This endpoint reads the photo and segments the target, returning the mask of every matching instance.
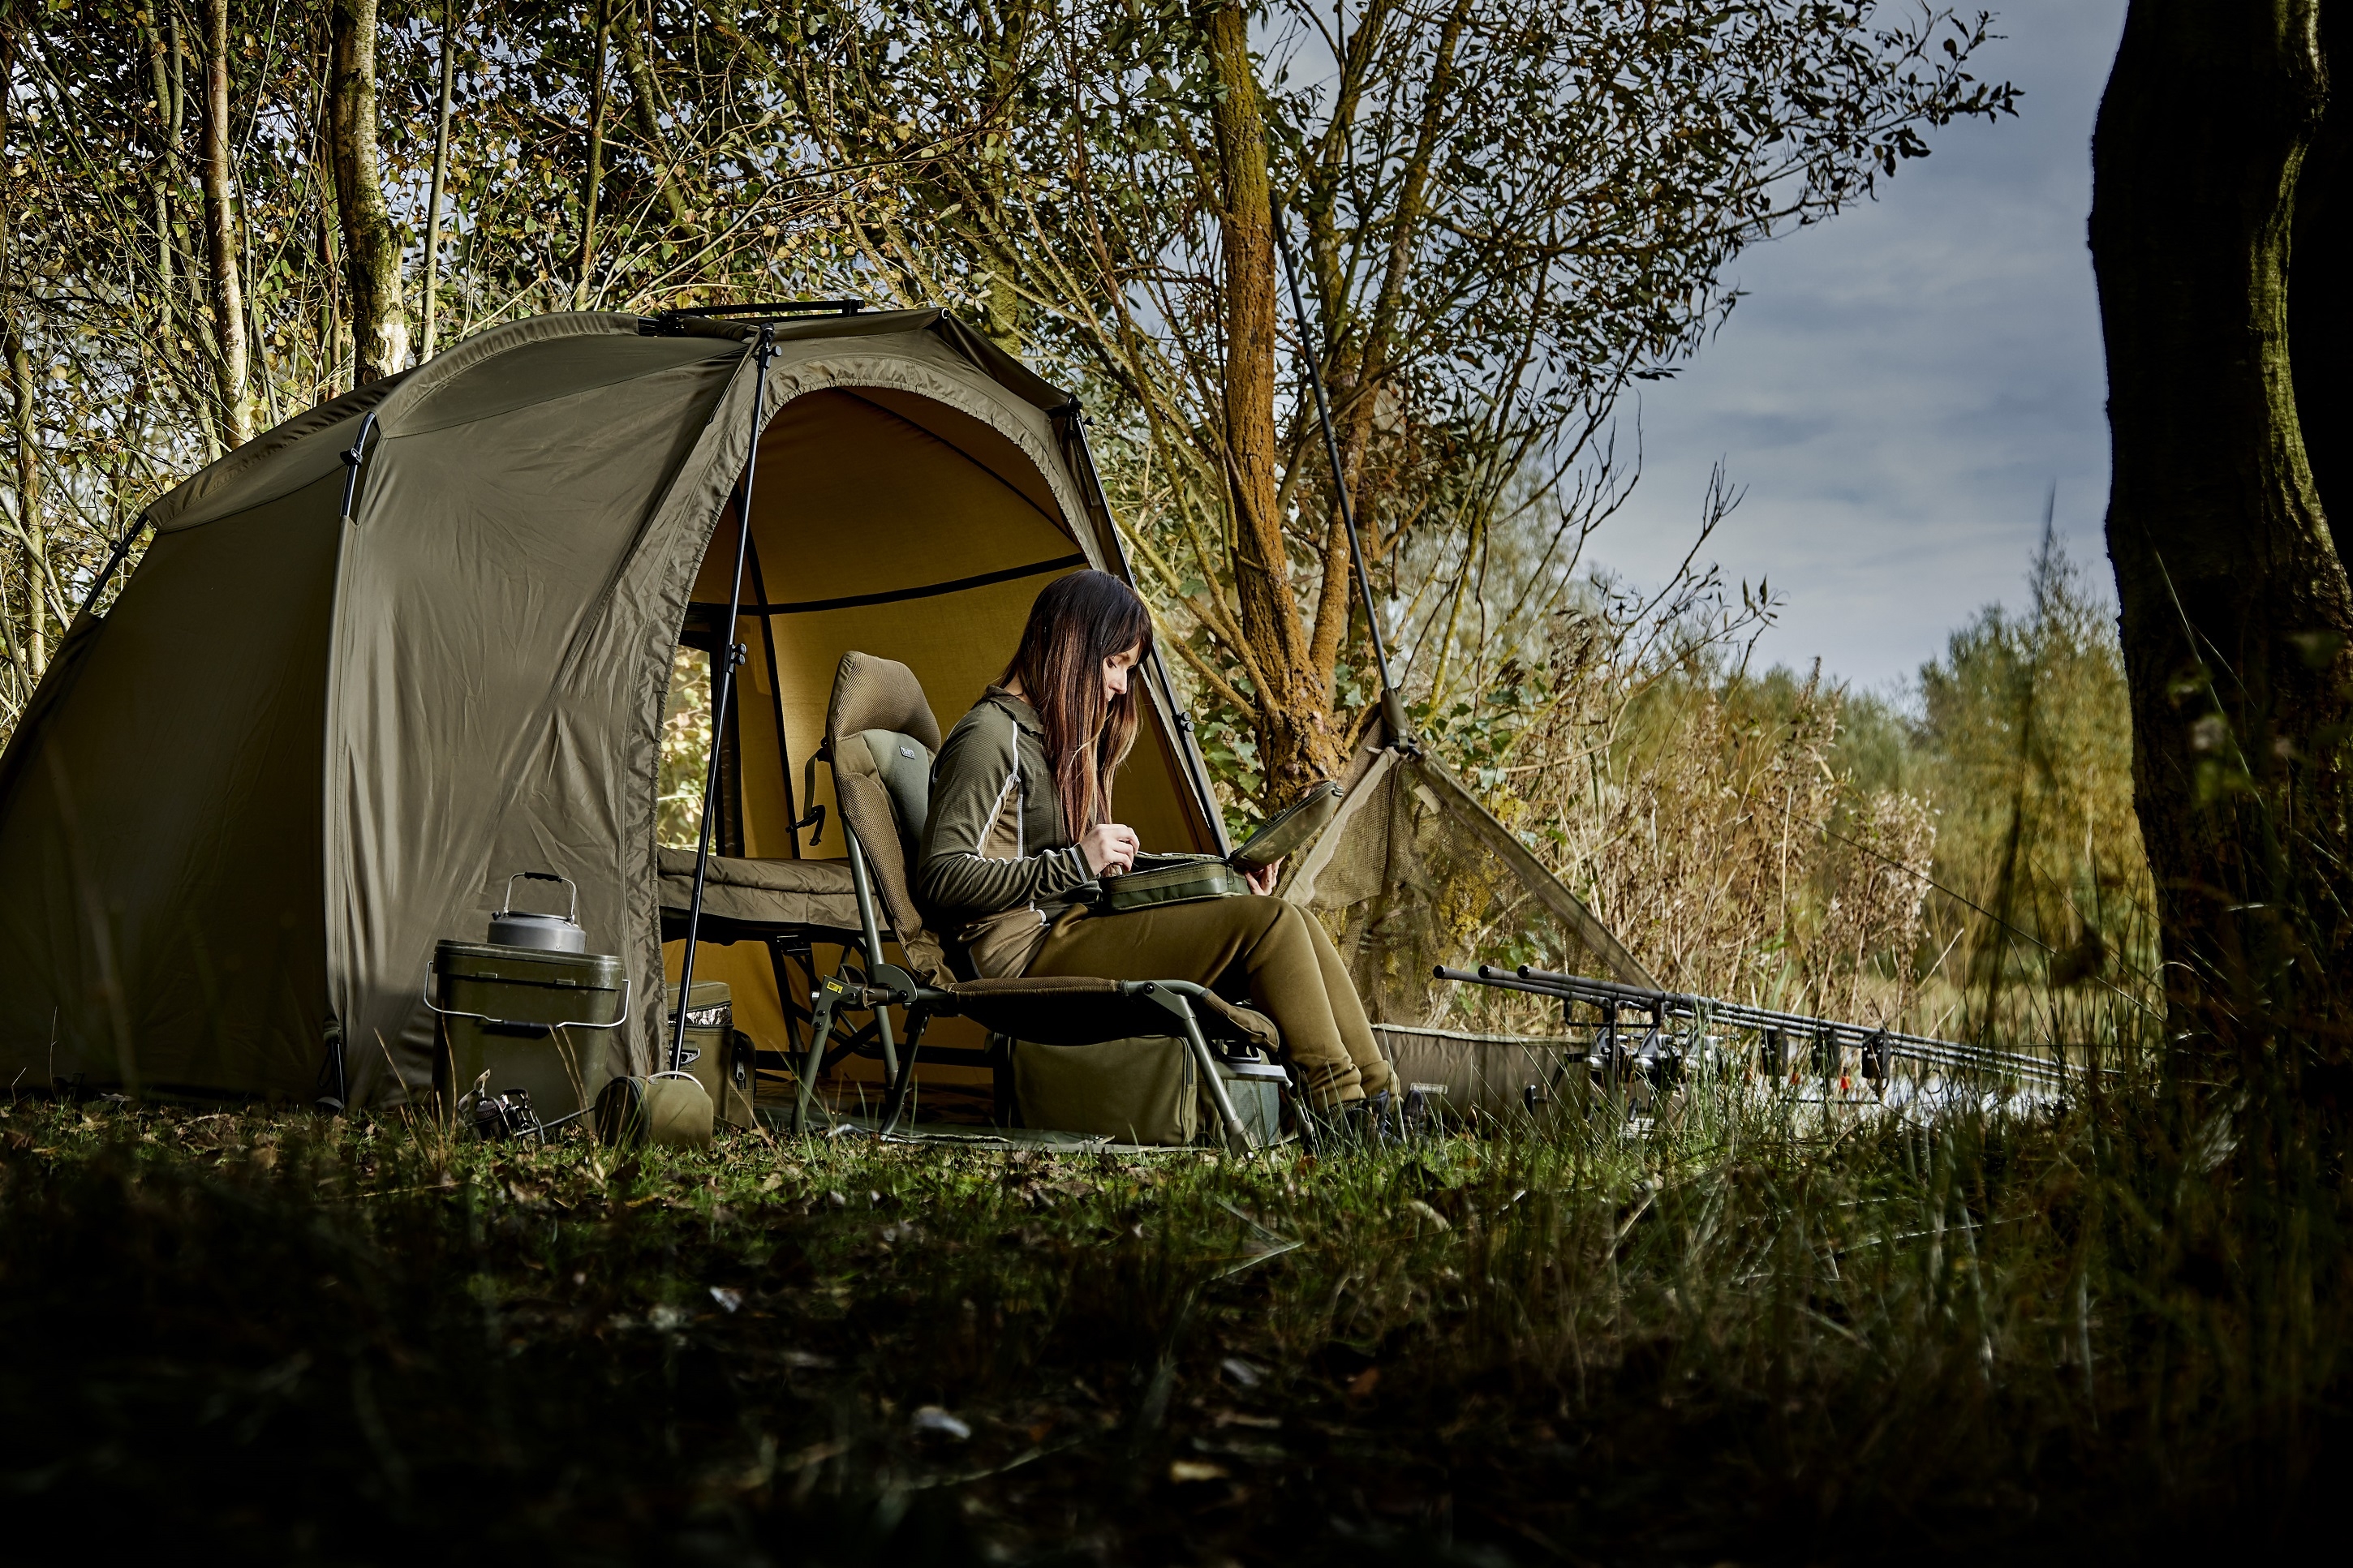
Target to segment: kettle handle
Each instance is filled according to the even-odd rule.
[[[565,886],[570,895],[570,912],[567,918],[576,924],[577,908],[577,887],[571,879],[554,873],[540,871],[526,871],[512,875],[509,879],[505,896],[505,908],[501,913],[512,912],[513,909],[512,889],[514,881],[526,879],[558,882]]]

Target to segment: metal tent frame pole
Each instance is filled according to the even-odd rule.
[[[765,420],[765,384],[775,348],[775,328],[764,324],[754,353],[757,369],[750,448],[738,509],[738,534],[726,635],[722,645],[723,654],[712,693],[712,731],[698,841],[692,893],[685,934],[678,1004],[675,1012],[668,1071],[683,1072],[689,1007],[718,797],[722,760],[721,730],[733,691],[734,670],[745,657],[737,641],[741,594],[749,542],[749,514]]]

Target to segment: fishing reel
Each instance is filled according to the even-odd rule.
[[[485,1071],[459,1106],[459,1122],[480,1141],[491,1142],[527,1138],[544,1141],[542,1121],[532,1105],[528,1090],[520,1087],[493,1094],[488,1089],[489,1072]]]

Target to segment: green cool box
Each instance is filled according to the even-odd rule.
[[[437,943],[431,998],[438,1012],[440,1047],[436,1053],[436,1093],[445,1116],[486,1070],[491,1075],[487,1089],[493,1095],[523,1089],[538,1119],[544,1122],[586,1108],[611,1073],[607,1054],[611,1027],[621,1020],[628,991],[619,957],[452,941]]]

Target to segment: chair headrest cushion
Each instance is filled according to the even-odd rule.
[[[867,731],[883,731],[906,735],[934,754],[941,745],[941,732],[918,679],[904,664],[852,650],[841,658],[829,700],[827,732],[828,744],[839,757],[841,739]]]
[[[849,739],[863,742],[871,757],[875,773],[888,793],[902,844],[912,865],[928,815],[930,773],[934,753],[911,735],[897,731],[867,729]]]

